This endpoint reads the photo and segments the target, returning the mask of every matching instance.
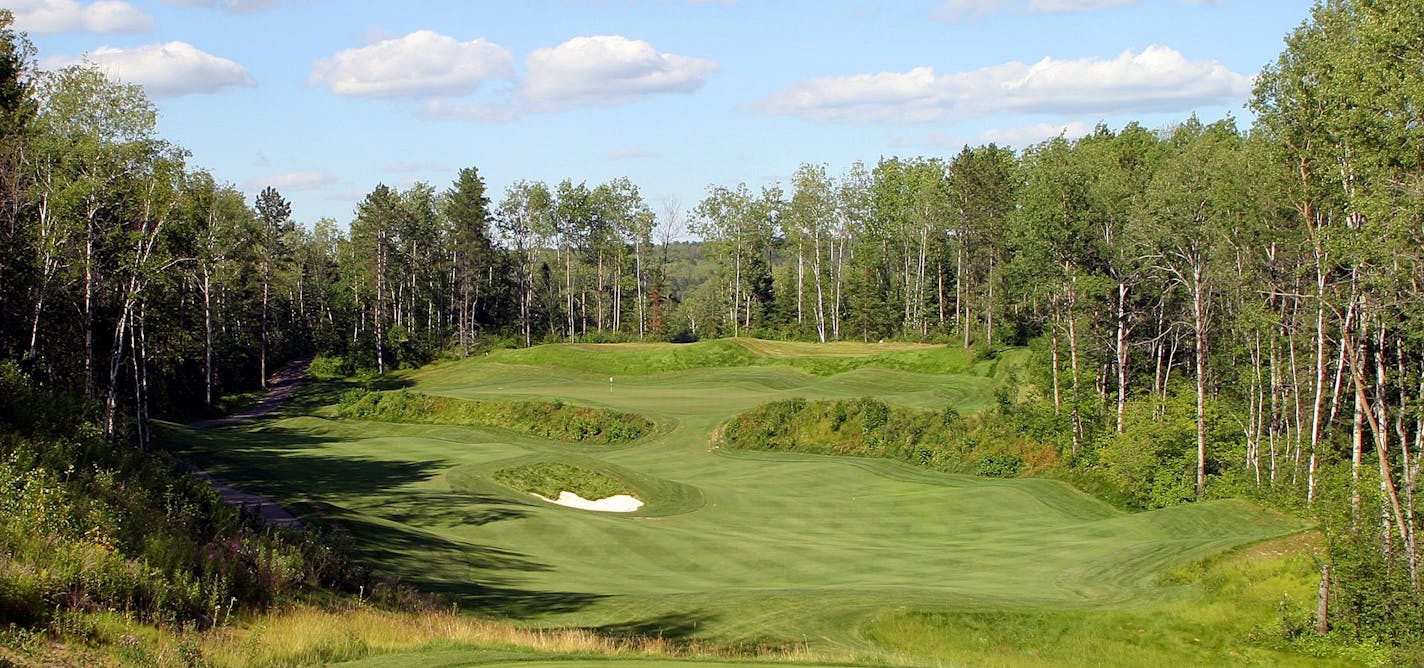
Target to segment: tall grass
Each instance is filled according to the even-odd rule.
[[[536,462],[516,467],[498,470],[492,476],[497,482],[522,491],[536,493],[548,498],[557,498],[563,490],[572,492],[586,499],[597,500],[631,492],[626,484],[610,475],[561,463],[551,462]]]
[[[561,402],[523,401],[505,402],[471,401],[401,390],[392,392],[366,392],[358,390],[343,398],[339,411],[343,417],[396,422],[491,426],[530,434],[550,439],[574,442],[621,443],[634,441],[653,432],[656,426],[651,420],[639,414],[565,404]]]
[[[611,345],[559,344],[516,350],[501,351],[489,358],[497,362],[567,368],[607,375],[642,375],[701,368],[727,368],[757,366],[788,366],[819,376],[828,376],[863,368],[873,367],[928,374],[969,373],[975,362],[970,354],[952,346],[933,346],[877,345],[841,342],[825,344],[767,341],[752,339],[718,339],[689,344],[635,344]],[[992,373],[992,365],[983,368]]]
[[[485,651],[495,656],[570,660],[581,656],[593,658],[737,658],[782,661],[841,661],[853,658],[846,652],[812,652],[802,644],[750,647],[637,636],[613,636],[582,628],[523,628],[507,622],[459,614],[452,609],[400,614],[368,608],[345,610],[324,610],[305,607],[262,615],[241,626],[206,633],[199,644],[204,660],[213,667],[282,668],[349,661],[369,656],[426,649],[455,648]],[[409,665],[418,665],[418,657]]]
[[[1034,473],[1056,464],[1054,449],[1013,435],[1001,423],[1001,417],[991,413],[978,414],[965,418],[951,404],[936,412],[891,405],[870,397],[846,400],[809,401],[799,398],[769,403],[733,417],[719,428],[714,442],[731,448],[890,458],[939,471],[977,474],[989,477],[1015,477],[1023,473]]]

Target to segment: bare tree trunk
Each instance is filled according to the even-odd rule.
[[[1329,563],[1322,565],[1321,574],[1321,579],[1318,592],[1316,612],[1316,632],[1321,635],[1328,633],[1329,629],[1328,615],[1329,609],[1328,603],[1331,577]]]
[[[204,305],[204,333],[205,343],[204,366],[205,390],[205,407],[212,409],[213,379],[214,375],[213,362],[211,287],[211,278],[210,273],[205,267],[202,278],[202,289]]]
[[[1129,290],[1126,282],[1120,280],[1118,284],[1115,353],[1115,364],[1117,372],[1116,425],[1116,433],[1123,433],[1125,429],[1125,411],[1128,389],[1128,366],[1129,360],[1127,316],[1126,305]]]

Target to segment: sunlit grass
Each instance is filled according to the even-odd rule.
[[[653,657],[701,646],[717,661],[791,651],[873,665],[935,661],[1070,663],[1103,651],[1129,660],[1138,627],[1160,639],[1150,659],[1231,658],[1230,654],[1196,652],[1196,637],[1209,647],[1242,647],[1274,657],[1248,637],[1255,625],[1235,626],[1228,592],[1215,607],[1186,565],[1244,545],[1300,531],[1304,524],[1241,501],[1215,501],[1142,514],[1127,514],[1056,480],[996,480],[943,473],[883,459],[717,449],[710,439],[720,423],[758,405],[799,396],[812,400],[875,397],[889,404],[937,411],[949,404],[967,416],[986,407],[1020,351],[976,362],[957,347],[852,345],[824,357],[798,356],[800,345],[734,340],[677,345],[546,346],[439,365],[394,378],[415,392],[478,401],[551,401],[642,414],[667,428],[632,444],[569,444],[473,425],[404,424],[294,415],[249,427],[173,436],[216,474],[304,508],[308,521],[347,536],[356,555],[382,573],[444,596],[465,610],[508,619],[511,628],[541,639],[573,627],[591,635],[557,636],[571,648],[551,653],[641,652],[659,638]],[[458,654],[506,642],[473,636],[463,617],[384,635],[385,622],[363,631],[357,619],[313,622],[309,637],[273,655],[306,655],[311,662],[362,656],[372,665],[464,665]],[[497,471],[553,461],[614,477],[649,505],[620,517],[538,503],[522,487],[498,482]],[[989,629],[982,646],[966,639]],[[1176,614],[1194,600],[1195,616]]]

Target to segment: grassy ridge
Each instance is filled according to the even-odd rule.
[[[393,392],[364,392],[344,399],[338,413],[343,417],[394,422],[490,426],[518,431],[554,440],[577,442],[587,441],[610,444],[631,442],[652,433],[656,424],[641,415],[553,402],[526,401],[508,402],[469,401],[401,390]]]
[[[1180,585],[1177,595],[1131,608],[1095,611],[957,611],[895,610],[879,615],[865,627],[866,636],[877,644],[900,653],[952,662],[988,666],[1035,666],[1132,667],[1150,665],[1381,665],[1387,661],[1387,652],[1372,653],[1367,647],[1346,651],[1321,645],[1316,657],[1303,656],[1290,643],[1312,623],[1307,606],[1319,584],[1312,554],[1321,550],[1319,534],[1304,533],[1255,545],[1169,571],[1165,578]]]
[[[585,499],[596,500],[629,493],[627,486],[616,478],[603,473],[554,462],[538,462],[496,471],[492,476],[497,482],[527,492],[536,493],[547,498],[557,498],[562,491],[569,491]]]
[[[969,354],[955,347],[897,343],[875,344],[848,342],[817,344],[801,342],[780,342],[736,338],[704,341],[690,344],[651,343],[627,344],[555,344],[523,349],[501,351],[491,358],[502,363],[568,368],[606,375],[642,375],[702,368],[732,368],[758,366],[787,366],[818,376],[829,376],[863,368],[879,368],[920,373],[945,374],[967,373],[974,364]]]
[[[807,401],[797,398],[765,404],[736,416],[723,425],[714,436],[716,444],[733,448],[888,458],[944,472],[971,473],[992,477],[1013,477],[1052,466],[1056,461],[1055,453],[1047,447],[1017,439],[985,438],[985,416],[963,417],[951,404],[936,412],[891,405],[874,398],[866,397],[852,400]]]

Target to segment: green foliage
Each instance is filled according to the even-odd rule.
[[[384,421],[487,426],[513,430],[554,440],[614,444],[634,441],[652,433],[656,426],[651,420],[637,414],[565,404],[561,402],[524,401],[506,402],[468,401],[401,390],[392,392],[358,391],[344,393],[338,411],[343,417]]]
[[[817,344],[734,338],[683,344],[640,344],[628,346],[609,346],[589,344],[555,344],[526,349],[503,351],[491,360],[499,362],[532,365],[545,365],[582,370],[603,375],[641,375],[701,368],[735,368],[755,366],[787,366],[818,376],[829,376],[867,368],[880,368],[927,374],[952,374],[969,372],[972,362],[965,352],[952,346],[896,346],[887,351],[854,343]]]
[[[984,455],[980,460],[976,471],[977,475],[986,477],[1005,478],[1017,477],[1024,467],[1022,459],[1017,455],[1011,452],[992,452]]]
[[[1046,448],[1015,438],[1002,418],[984,413],[967,419],[958,417],[946,423],[944,410],[937,412],[894,406],[873,398],[808,402],[800,397],[762,405],[732,418],[719,429],[716,442],[732,448],[802,452],[821,454],[886,457],[945,472],[975,473],[989,477],[1015,477],[1028,470],[1050,466],[1054,458]]]
[[[330,380],[348,377],[355,372],[353,365],[346,359],[340,356],[333,356],[319,355],[314,358],[308,368],[308,374],[313,378]]]
[[[492,476],[497,482],[522,491],[536,493],[551,499],[557,498],[562,490],[572,492],[585,499],[596,500],[630,492],[626,484],[616,478],[600,472],[555,462],[537,462],[521,466],[498,470]]]

